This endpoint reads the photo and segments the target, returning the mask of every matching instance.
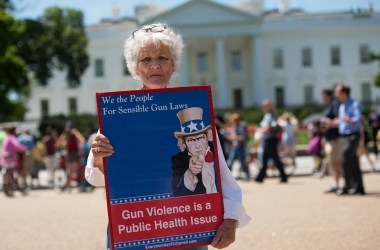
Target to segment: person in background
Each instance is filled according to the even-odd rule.
[[[321,170],[322,172],[323,170],[323,154],[322,149],[323,145],[322,134],[321,128],[320,121],[316,121],[309,124],[308,125],[308,134],[310,138],[310,140],[307,146],[307,153],[313,157],[314,165],[313,174],[318,176],[318,177],[322,176]]]
[[[92,129],[92,133],[89,135],[87,140],[83,146],[82,161],[82,165],[85,169],[86,166],[88,157],[91,151],[91,145],[93,142],[97,134],[98,128],[99,127],[95,126]],[[80,192],[91,192],[96,188],[93,186],[84,178],[80,187]]]
[[[368,118],[369,125],[371,129],[372,133],[373,149],[376,159],[377,159],[378,155],[378,139],[379,137],[377,135],[380,128],[380,116],[377,112],[376,106],[372,104]]]
[[[286,112],[278,118],[278,123],[282,126],[283,130],[281,138],[282,138],[281,143],[282,149],[284,154],[290,157],[291,157],[292,163],[295,167],[296,165],[296,146],[297,142],[296,139],[296,135],[298,124],[298,120],[293,114],[289,112]]]
[[[245,173],[243,178],[246,182],[250,180],[250,175],[247,163],[247,154],[246,149],[247,151],[248,133],[248,128],[246,122],[241,120],[240,114],[236,113],[232,113],[229,118],[230,118],[230,126],[231,124],[230,132],[227,137],[227,139],[230,143],[231,146],[228,159],[227,164],[230,170],[232,169],[232,164],[237,158],[240,164],[240,170]]]
[[[31,186],[34,187],[38,186],[38,182],[39,181],[35,182],[37,178],[36,178],[35,174],[36,170],[36,167],[34,163],[33,158],[31,154],[33,149],[35,145],[35,142],[33,136],[31,135],[29,130],[24,130],[17,138],[19,142],[27,148],[27,151],[24,153],[20,153],[19,156],[20,163],[19,172],[22,181],[22,185],[26,187],[27,185],[28,187],[27,180],[28,176],[32,177],[31,178]]]
[[[370,138],[369,133],[367,129],[368,125],[366,120],[364,116],[362,116],[361,122],[362,120],[362,125],[360,131],[360,139],[358,151],[358,157],[363,156],[361,155],[365,156],[372,169],[372,172],[376,172],[375,164],[374,163],[370,157],[368,150],[368,143],[370,142]]]
[[[45,165],[47,172],[48,187],[53,187],[54,177],[54,171],[57,166],[58,163],[55,155],[56,151],[55,145],[56,141],[57,140],[55,131],[52,128],[48,127],[45,132],[45,134],[41,140],[44,145],[46,149],[46,153],[44,156],[43,161]]]
[[[216,115],[215,118],[216,131],[218,135],[221,145],[224,157],[227,159],[228,155],[228,146],[227,144],[229,143],[226,137],[226,123],[224,119],[221,115]]]
[[[0,130],[0,157],[1,159],[2,151],[2,147],[4,139],[5,138],[7,134],[4,127],[1,127]],[[2,168],[0,163],[0,165],[0,171]]]
[[[261,104],[262,110],[264,114],[263,120],[261,121],[259,130],[262,134],[263,157],[262,161],[263,165],[260,171],[255,180],[256,182],[261,183],[263,182],[265,177],[268,166],[268,160],[272,159],[280,173],[281,183],[285,183],[288,181],[288,177],[284,170],[284,166],[282,162],[279,157],[278,147],[279,141],[277,132],[273,130],[277,126],[277,122],[274,116],[274,109],[270,100],[266,99]]]
[[[334,93],[332,89],[327,88],[322,91],[321,95],[324,102],[326,106],[322,114],[322,118],[320,119],[321,129],[323,133],[324,143],[325,162],[329,169],[330,168],[333,180],[332,187],[328,190],[324,193],[336,193],[339,189],[339,180],[342,174],[342,143],[339,134],[338,128],[335,121],[338,117],[339,106],[340,104],[338,100],[334,97]]]
[[[179,65],[183,44],[182,37],[174,32],[172,28],[164,24],[158,23],[146,25],[135,31],[132,34],[126,41],[124,53],[127,63],[128,69],[134,77],[142,81],[142,85],[141,89],[161,89],[170,88],[169,82],[174,72],[179,71]],[[217,150],[218,150],[221,180],[223,188],[222,192],[224,203],[224,219],[219,227],[211,245],[219,249],[227,247],[235,241],[235,236],[236,228],[245,226],[250,220],[246,213],[242,204],[242,194],[239,186],[229,170],[225,161],[219,141]],[[92,184],[96,186],[105,186],[104,173],[103,158],[111,156],[114,152],[111,142],[105,135],[98,133],[91,145],[91,151],[88,158],[86,169],[86,179]],[[202,246],[191,249],[207,249],[207,246]],[[108,248],[110,244],[108,240]]]
[[[87,161],[88,156],[91,150],[91,145],[95,137],[97,132],[97,128],[96,127],[96,131],[89,136],[88,137],[87,141],[84,143],[82,152],[81,161],[83,168],[85,168]],[[94,187],[85,179],[84,178],[81,182],[79,189],[79,192],[83,193],[89,191],[93,191],[94,189]]]
[[[74,126],[73,122],[69,121],[65,124],[65,129],[57,140],[55,146],[57,148],[62,148],[67,152],[65,160],[65,164],[68,178],[67,185],[65,189],[70,192],[72,185],[72,181],[79,178],[79,172],[81,164],[80,155],[81,157],[81,151],[85,142],[85,138],[83,136]]]
[[[34,166],[34,170],[31,174],[32,180],[35,179],[38,187],[39,185],[40,187],[39,178],[39,171],[43,169],[45,169],[45,165],[43,161],[44,157],[46,154],[46,149],[45,144],[41,141],[42,140],[34,136],[35,145],[33,148],[32,153],[33,163],[35,167]]]
[[[358,101],[351,98],[350,95],[350,88],[342,84],[336,85],[335,94],[340,102],[339,110],[339,114],[337,122],[339,130],[339,133],[342,138],[343,161],[342,163],[345,183],[343,188],[337,191],[337,195],[354,194],[366,195],[365,193],[359,159],[357,155],[357,151],[359,146],[360,136],[360,130],[362,125],[361,120],[361,106]]]
[[[17,140],[16,135],[16,127],[12,126],[8,126],[10,127],[5,128],[6,136],[4,137],[1,151],[2,153],[0,159],[0,164],[4,170],[1,170],[5,173],[3,176],[3,191],[6,196],[10,197],[14,196],[13,195],[12,185],[15,180],[13,178],[14,172],[16,171],[16,167],[18,158],[18,153],[26,153],[31,154],[28,152],[28,148],[23,145]],[[20,189],[23,193],[23,189]]]

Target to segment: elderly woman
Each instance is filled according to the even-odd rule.
[[[142,81],[141,89],[158,89],[170,87],[170,80],[173,73],[178,71],[183,44],[181,36],[175,33],[172,28],[164,24],[157,23],[144,26],[133,32],[131,36],[126,40],[124,52],[128,68],[133,77]],[[230,245],[235,239],[235,232],[237,227],[241,227],[247,224],[250,219],[246,214],[242,204],[242,194],[240,188],[228,169],[224,158],[220,157],[219,160],[221,179],[223,187],[224,211],[224,220],[219,229],[211,244],[217,248],[224,248]],[[103,158],[113,155],[113,148],[111,143],[105,135],[98,133],[91,145],[91,152],[88,158],[86,169],[86,178],[93,186],[105,186],[104,173]],[[219,142],[218,145],[219,156],[223,155]],[[196,249],[207,249],[207,246],[193,248]]]

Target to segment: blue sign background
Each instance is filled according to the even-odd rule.
[[[209,93],[208,89],[198,89],[187,91],[174,91],[171,88],[170,92],[160,92],[148,93],[154,100],[142,102],[130,102],[131,94],[140,97],[147,96],[147,93],[141,93],[125,94],[121,95],[128,102],[116,102],[120,94],[114,95],[106,95],[107,97],[111,96],[115,101],[114,103],[104,103],[105,96],[99,95],[99,110],[101,114],[102,130],[103,134],[107,136],[114,148],[115,153],[106,159],[107,172],[109,185],[109,199],[120,199],[140,196],[166,194],[172,194],[171,181],[171,160],[172,156],[180,152],[174,132],[180,131],[181,126],[178,118],[177,113],[184,108],[199,107],[203,109],[203,121],[205,126],[212,125],[211,121]],[[136,108],[136,105],[148,107],[150,111],[144,112],[128,113],[120,114],[118,109]],[[167,106],[167,110],[162,110],[152,111],[152,104],[162,108]],[[115,114],[104,114],[103,108],[107,108],[107,110],[116,110]],[[188,105],[180,109],[171,109],[170,102],[173,108],[176,105]]]

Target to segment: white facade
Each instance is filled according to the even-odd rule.
[[[337,13],[327,14],[302,15],[290,16],[267,17],[263,23],[262,32],[265,56],[261,59],[264,64],[264,82],[266,95],[271,99],[275,99],[275,93],[274,88],[280,86],[284,88],[286,105],[299,105],[305,103],[304,89],[306,85],[313,86],[314,101],[321,102],[320,93],[324,87],[330,87],[342,82],[352,87],[352,96],[360,100],[369,98],[373,101],[380,99],[380,89],[375,89],[373,82],[374,77],[379,70],[379,63],[362,63],[360,59],[360,46],[367,46],[369,50],[378,53],[380,49],[380,17],[379,13],[364,17],[356,17],[351,14]],[[272,53],[275,48],[282,48],[284,55],[284,65],[282,69],[274,69],[272,62]],[[301,52],[302,48],[310,48],[312,53],[312,67],[302,67]],[[334,46],[340,48],[340,65],[331,65],[331,50]],[[366,97],[362,91],[362,84],[369,84],[371,97]]]
[[[147,23],[159,21],[168,23],[181,33],[186,42],[179,74],[173,77],[172,83],[178,86],[212,84],[214,104],[217,108],[257,106],[265,97],[285,106],[302,105],[309,102],[321,102],[320,93],[322,89],[343,82],[352,86],[352,97],[365,101],[380,100],[380,89],[376,89],[373,84],[373,78],[379,70],[379,63],[361,63],[360,58],[360,49],[376,52],[380,52],[380,13],[370,13],[358,15],[351,13],[332,13],[308,14],[300,12],[277,14],[256,15],[258,6],[264,6],[262,0],[242,1],[242,5],[230,7],[206,0],[193,0],[145,21]],[[90,65],[83,76],[81,86],[69,89],[63,72],[57,72],[46,87],[37,86],[33,87],[26,119],[38,121],[41,117],[44,109],[49,115],[58,114],[68,114],[71,110],[78,113],[96,113],[95,92],[135,89],[139,86],[139,82],[123,72],[125,66],[123,62],[123,42],[140,24],[128,20],[117,22],[104,22],[94,26],[87,27],[89,42],[88,52],[90,56]],[[310,55],[310,66],[302,66],[302,53]],[[341,62],[337,65],[331,65],[331,50],[341,55],[334,59]],[[95,76],[97,64],[103,64],[103,76]],[[279,55],[277,69],[274,65],[274,54]]]

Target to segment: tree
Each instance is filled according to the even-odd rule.
[[[89,57],[86,51],[88,40],[87,35],[86,37],[83,21],[83,15],[81,11],[70,9],[61,9],[57,7],[46,9],[44,16],[42,17],[42,21],[49,30],[52,52],[54,56],[53,59],[56,63],[59,69],[67,71],[67,76],[66,78],[70,86],[74,87],[80,84],[80,78],[88,66],[89,64]]]
[[[4,1],[2,1],[0,11],[0,36],[1,40],[0,45],[0,121],[8,120],[15,118],[15,114],[24,113],[26,109],[20,104],[24,102],[26,97],[29,92],[29,82],[27,74],[27,67],[23,59],[17,55],[17,48],[13,41],[18,40],[24,30],[24,26],[23,23],[16,20],[9,14],[3,10],[3,5]]]
[[[28,66],[29,71],[33,73],[33,77],[39,84],[43,85],[47,85],[48,81],[52,76],[52,70],[54,67],[53,63],[54,53],[50,43],[51,43],[51,39],[49,33],[49,29],[42,23],[38,21],[32,20],[24,20],[25,27],[25,31],[20,38],[18,42],[18,53],[25,61]]]
[[[371,52],[369,57],[371,61],[379,61],[380,63],[380,53],[378,54],[372,53]],[[380,70],[375,77],[374,80],[375,85],[378,87],[380,87]]]
[[[13,18],[9,12],[15,10],[11,0],[0,0],[0,122],[6,120],[18,120],[22,119],[26,110],[25,105],[30,86],[29,76],[38,83],[43,85],[47,85],[52,75],[53,70],[57,69],[66,71],[68,84],[72,87],[77,87],[80,83],[80,78],[89,64],[89,57],[86,51],[88,42],[83,22],[83,15],[80,11],[72,9],[61,9],[57,7],[50,8],[46,10],[43,16],[36,20],[26,20],[20,21]]]
[[[0,0],[0,9],[5,11],[6,10],[13,10],[14,8],[13,4],[12,4],[11,0]]]
[[[46,10],[43,16],[38,21],[32,20],[25,20],[26,29],[19,44],[20,54],[25,60],[33,72],[35,77],[39,84],[43,85],[47,85],[54,69],[65,70],[67,74],[66,78],[70,87],[77,87],[80,83],[80,78],[89,64],[89,58],[86,49],[88,42],[83,23],[83,14],[79,11],[71,9],[62,9],[57,7],[53,7]]]

